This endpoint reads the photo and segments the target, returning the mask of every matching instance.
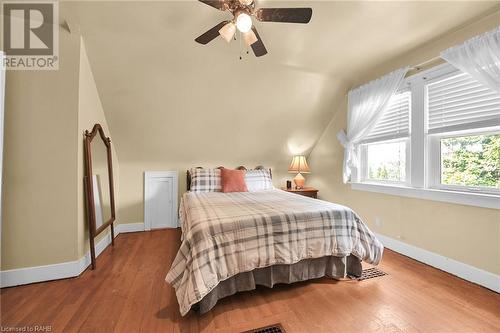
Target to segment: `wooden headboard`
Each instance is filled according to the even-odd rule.
[[[190,170],[187,170],[186,173],[186,179],[187,191],[190,191],[191,185],[191,179]],[[265,170],[266,168],[260,165],[254,168],[254,170]],[[235,169],[237,170],[249,170],[244,166],[240,166]],[[268,170],[271,177],[272,179],[272,170],[269,168]],[[222,169],[224,167],[220,166],[216,168],[218,169]],[[202,169],[202,167],[196,167],[196,169]]]

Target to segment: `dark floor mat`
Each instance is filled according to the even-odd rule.
[[[363,270],[362,273],[361,277],[358,278],[359,282],[360,281],[373,278],[383,276],[388,274],[386,273],[381,270],[377,268],[369,268]]]

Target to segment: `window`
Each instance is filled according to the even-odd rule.
[[[447,64],[445,64],[405,79],[401,91],[392,98],[388,108],[366,140],[360,144],[360,159],[357,173],[359,182],[352,185],[356,189],[444,201],[455,202],[500,209],[500,94],[483,85],[468,75]]]
[[[426,84],[429,146],[428,152],[430,161],[429,182],[430,187],[464,191],[495,192],[500,189],[500,146],[498,142],[500,130],[496,126],[500,125],[500,95],[477,81],[467,74],[459,72],[454,72],[443,78],[438,78]]]
[[[384,142],[368,144],[366,146],[367,171],[366,180],[381,181],[404,182],[406,179],[406,140],[397,140],[399,141]]]
[[[440,169],[440,184],[447,185],[467,187],[474,187],[495,188],[500,189],[500,133],[485,135],[461,136],[449,138],[440,139],[440,154],[441,158]]]
[[[374,128],[361,146],[363,163],[362,179],[366,181],[397,182],[402,183],[406,182],[408,173],[407,166],[407,149],[410,124],[409,119],[410,115],[411,97],[411,91],[403,91],[392,97],[386,110]]]

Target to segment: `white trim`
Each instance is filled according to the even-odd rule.
[[[55,264],[0,271],[0,286],[1,288],[40,282],[68,278],[78,276],[85,271],[91,262],[90,257],[89,250],[83,257],[77,260]],[[144,231],[144,223],[134,223],[130,224],[115,224],[115,238],[121,233]],[[102,253],[111,242],[111,235],[109,233],[97,243],[95,248],[96,252],[96,257]]]
[[[377,237],[387,248],[457,276],[466,280],[480,285],[500,293],[500,276],[457,261],[423,249],[402,242],[380,234],[376,234]],[[61,279],[79,276],[90,264],[90,254],[88,251],[86,255],[78,260],[56,264],[9,270],[0,272],[1,288],[33,283]],[[118,224],[115,229],[117,235],[121,233],[140,231],[144,223],[133,223],[131,224]],[[110,234],[108,234],[96,244],[96,256],[99,256],[110,243],[111,239]]]
[[[4,52],[0,50],[0,247],[1,249],[2,223],[2,208],[1,210],[2,202],[2,195],[3,173],[3,152],[4,130],[4,110],[5,88],[5,69],[3,65],[5,56]]]
[[[26,284],[74,277],[80,275],[90,264],[90,252],[87,252],[86,255],[78,260],[48,265],[22,268],[3,271],[0,272],[0,280],[2,288]],[[97,243],[95,249],[97,258],[111,242],[111,237],[109,233]]]
[[[77,276],[83,273],[90,265],[91,264],[90,251],[87,251],[87,252],[84,257],[83,257],[76,261],[78,264],[78,268],[77,273],[72,276]],[[107,248],[110,243],[111,245],[111,234],[109,233],[98,242],[95,247],[96,257],[97,257]],[[115,239],[120,232],[118,225],[114,227],[116,231],[115,234]],[[39,282],[41,281],[37,281],[35,282]]]
[[[77,261],[67,262],[56,264],[8,270],[0,272],[1,288],[9,287],[33,283],[73,277],[79,275],[80,260]]]
[[[389,237],[380,234],[376,234],[377,238],[382,242],[384,246],[394,251],[426,264],[444,271],[468,281],[483,286],[500,294],[500,275],[495,274],[469,265],[424,249],[411,245]]]
[[[444,202],[495,209],[500,209],[500,196],[491,194],[473,193],[469,193],[449,190],[431,189],[416,188],[404,186],[387,185],[370,183],[351,183],[351,189],[356,190],[365,191],[412,198]]]
[[[409,159],[407,161],[410,172],[409,178],[407,175],[408,184],[412,184],[414,187],[421,188],[425,187],[425,166],[427,162],[425,153],[426,149],[425,141],[426,115],[426,100],[427,96],[424,92],[424,84],[423,80],[411,80],[407,82],[411,86],[412,99],[411,97],[412,105],[410,111],[410,143],[407,147],[407,155],[409,155]],[[423,110],[423,112],[417,112],[417,110]]]
[[[138,223],[130,223],[118,224],[117,226],[121,233],[140,232],[145,231],[144,223],[142,222]]]
[[[153,195],[149,190],[148,183],[156,178],[171,178],[173,182],[173,189],[171,219],[175,223],[175,227],[179,227],[177,215],[178,203],[178,171],[144,171],[144,230],[148,231],[152,229],[150,214],[150,205]]]

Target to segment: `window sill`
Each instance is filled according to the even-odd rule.
[[[473,206],[496,209],[500,209],[500,196],[491,194],[475,193],[471,193],[447,190],[415,188],[411,187],[396,185],[392,185],[373,183],[351,183],[351,188],[354,190],[366,191],[413,198],[451,203]]]

